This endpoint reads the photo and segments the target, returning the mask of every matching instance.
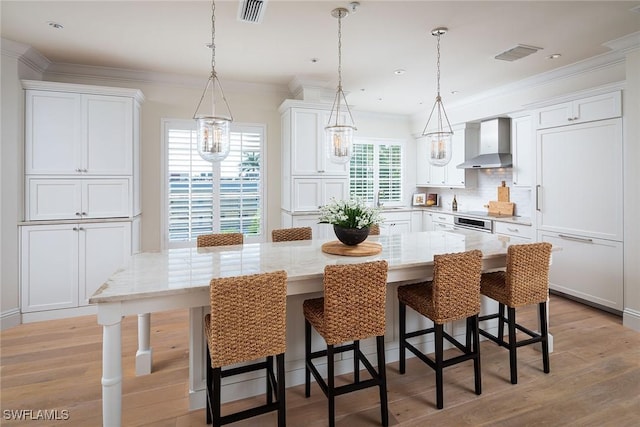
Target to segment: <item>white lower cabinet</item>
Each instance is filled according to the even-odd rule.
[[[104,223],[88,223],[21,226],[21,293],[23,313],[80,307],[88,304],[88,298],[118,269],[125,265],[131,255],[131,222],[106,222]]]
[[[380,234],[397,234],[406,233],[411,231],[411,221],[412,219],[411,212],[382,212],[382,216],[384,219],[380,225]]]
[[[448,214],[436,213],[432,213],[431,221],[432,227],[429,231],[451,231],[455,229],[454,224],[454,219],[453,215]]]
[[[494,233],[500,235],[523,238],[531,241],[534,237],[533,228],[528,225],[516,224],[494,221]]]
[[[561,249],[552,253],[552,260],[549,276],[549,285],[551,289],[621,312],[623,308],[623,242],[576,236],[559,233],[540,231],[538,235],[538,240],[550,243]]]

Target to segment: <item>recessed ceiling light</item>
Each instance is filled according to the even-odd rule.
[[[383,102],[383,98],[381,97],[380,96],[377,100],[381,102],[382,100]]]
[[[560,55],[562,54],[556,53],[554,54],[552,54],[546,57],[548,59],[552,59],[550,60],[556,59],[562,56]]]
[[[457,90],[452,90],[450,93],[453,95],[455,95],[459,93],[459,91]]]
[[[397,75],[402,75],[406,73],[406,70],[402,69],[396,69],[395,71],[394,69],[394,74]]]
[[[312,63],[318,63],[319,61],[319,59],[317,58],[311,58],[310,61]]]
[[[64,28],[62,24],[52,21],[50,21],[46,23],[51,27],[55,29],[62,29]]]

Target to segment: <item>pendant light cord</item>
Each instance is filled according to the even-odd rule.
[[[440,98],[440,38],[440,34],[438,34],[437,37],[437,97]]]
[[[342,13],[340,13],[338,17],[338,90],[342,91],[342,81],[341,77],[342,65],[341,59],[342,47],[341,39],[342,35],[342,27],[341,23],[342,19]]]
[[[212,1],[212,5],[211,12],[212,10],[211,19],[211,43],[210,47],[212,52],[211,59],[211,64],[212,72],[211,74],[212,78],[216,78],[215,65],[215,7],[215,1]]]

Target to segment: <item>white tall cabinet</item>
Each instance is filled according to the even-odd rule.
[[[560,108],[555,106],[547,107],[535,113],[538,120],[537,143],[537,167],[536,208],[538,240],[550,242],[563,249],[553,254],[553,262],[550,272],[550,288],[618,312],[623,311],[623,167],[622,148],[623,144],[620,91],[565,103]],[[568,111],[583,111],[582,115],[570,114],[572,120],[560,121],[551,119],[559,111]],[[550,127],[540,128],[546,123],[550,123]],[[597,105],[602,106],[600,110],[594,109]],[[556,126],[557,122],[565,125]]]
[[[25,221],[20,224],[21,250],[21,308],[24,322],[84,314],[94,310],[88,306],[88,299],[111,274],[126,263],[133,251],[139,250],[140,212],[139,190],[140,186],[139,160],[140,156],[140,106],[144,99],[140,90],[24,80],[25,93]]]
[[[349,197],[348,164],[338,164],[330,162],[326,153],[324,130],[329,118],[330,106],[294,100],[287,100],[280,106],[282,138],[282,162],[281,227],[297,227],[308,226],[312,227],[314,237],[328,237],[332,234],[331,227],[325,224],[318,224],[319,208],[329,202],[332,198],[345,199]]]

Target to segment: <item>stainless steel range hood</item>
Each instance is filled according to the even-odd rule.
[[[497,118],[490,120],[481,122],[480,139],[480,155],[468,160],[461,164],[457,165],[457,168],[466,169],[512,168],[512,157],[510,153],[511,118]]]

